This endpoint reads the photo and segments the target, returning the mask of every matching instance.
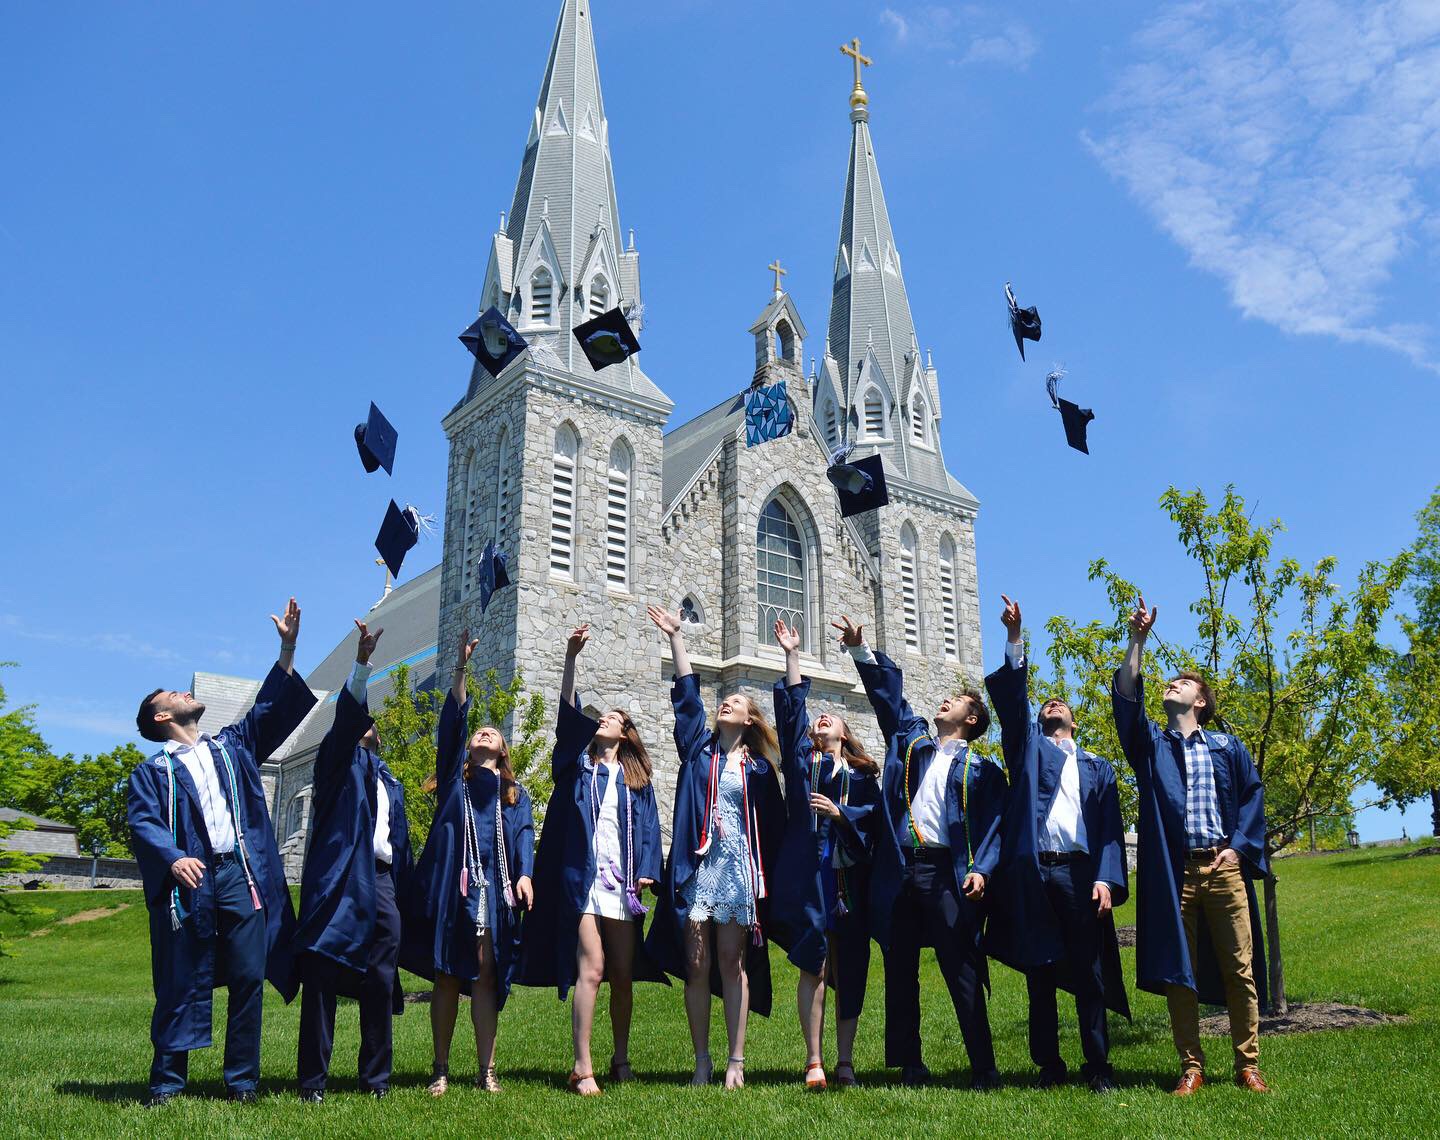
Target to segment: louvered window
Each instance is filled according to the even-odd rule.
[[[576,521],[576,479],[579,444],[574,431],[567,425],[562,425],[556,434],[553,463],[551,503],[550,552],[551,576],[574,580],[575,576]]]
[[[547,269],[540,267],[533,275],[531,281],[531,323],[539,325],[549,324],[552,318],[553,306],[553,278]]]
[[[923,445],[927,443],[927,410],[922,397],[917,394],[911,404],[911,428],[913,441]]]
[[[612,448],[608,472],[607,492],[606,571],[608,587],[618,590],[629,590],[630,519],[631,515],[630,495],[632,462],[631,451],[624,441],[620,439]]]
[[[902,621],[905,644],[908,650],[918,652],[920,648],[918,581],[915,532],[907,523],[901,531],[901,548],[899,561],[902,609]]]
[[[864,400],[864,421],[866,435],[870,437],[884,437],[886,423],[885,411],[883,399],[879,391],[872,387],[866,393]]]
[[[589,294],[589,315],[592,319],[602,314],[610,308],[610,294],[608,284],[603,276],[597,275],[591,282]]]
[[[837,411],[834,402],[827,398],[824,411],[824,428],[828,445],[833,449],[839,445],[839,435]]]
[[[940,548],[940,583],[944,656],[947,661],[959,662],[958,622],[955,586],[955,547],[949,535],[943,535]]]

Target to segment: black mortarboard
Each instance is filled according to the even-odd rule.
[[[641,347],[621,309],[616,307],[574,328],[573,334],[593,369],[597,371],[614,364],[620,363],[639,351]]]
[[[842,517],[850,517],[888,504],[888,494],[881,455],[877,454],[853,461],[849,460],[854,444],[846,444],[833,452],[826,474],[838,493]]]
[[[528,347],[528,343],[505,318],[498,309],[492,306],[461,334],[459,338],[472,353],[480,364],[492,377],[496,377],[511,361]]]
[[[372,401],[367,421],[357,426],[354,434],[360,457],[366,471],[372,473],[382,466],[388,474],[392,474],[398,436],[396,431]]]
[[[1058,397],[1057,388],[1059,381],[1065,377],[1065,369],[1057,365],[1046,377],[1046,389],[1053,406],[1061,413],[1068,445],[1089,455],[1086,436],[1088,424],[1096,417],[1091,409],[1083,409],[1071,401]]]
[[[420,521],[417,513],[411,506],[402,510],[392,499],[374,545],[393,576],[398,577],[406,553],[416,545],[419,539]]]
[[[1036,307],[1020,308],[1015,298],[1009,281],[1005,286],[1011,328],[1023,362],[1025,357],[1023,340],[1041,341],[1041,320]]]
[[[793,429],[793,413],[788,400],[787,389],[784,380],[767,386],[763,385],[751,388],[745,397],[746,415],[746,447],[753,446],[789,435]]]
[[[511,585],[508,574],[506,556],[496,549],[493,540],[488,542],[482,554],[478,569],[478,582],[482,614],[487,610],[494,593]]]

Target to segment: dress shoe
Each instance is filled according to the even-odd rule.
[[[178,1094],[167,1092],[157,1092],[152,1094],[144,1103],[145,1109],[154,1109],[163,1108],[169,1105],[175,1098]]]
[[[1236,1083],[1240,1088],[1259,1093],[1269,1093],[1270,1089],[1261,1076],[1257,1068],[1248,1067],[1241,1070],[1236,1077]]]
[[[998,1071],[993,1071],[988,1073],[977,1075],[972,1079],[971,1086],[972,1090],[978,1092],[989,1092],[997,1090],[1001,1087],[1001,1078]]]
[[[228,1100],[233,1103],[252,1105],[258,1103],[258,1095],[256,1089],[230,1089],[228,1096]]]
[[[1183,1073],[1178,1083],[1172,1091],[1173,1095],[1180,1097],[1190,1096],[1205,1084],[1202,1071],[1193,1069]]]
[[[322,1088],[302,1088],[299,1092],[299,1098],[302,1103],[315,1104],[323,1103],[325,1099],[325,1090]]]
[[[925,1087],[933,1084],[933,1078],[929,1069],[923,1064],[902,1067],[901,1080],[902,1084],[907,1087]]]
[[[378,1087],[364,1090],[365,1094],[377,1100],[385,1099],[389,1094],[390,1091],[388,1087]]]
[[[1118,1085],[1110,1074],[1094,1074],[1088,1080],[1088,1086],[1093,1093],[1100,1094],[1107,1094],[1118,1090]]]
[[[1068,1069],[1063,1063],[1059,1067],[1048,1066],[1041,1069],[1035,1086],[1042,1089],[1050,1089],[1061,1086],[1067,1081]]]

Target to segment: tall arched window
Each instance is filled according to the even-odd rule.
[[[920,651],[919,593],[916,534],[907,522],[901,529],[899,565],[900,575],[903,631],[906,648],[914,653]]]
[[[293,836],[300,831],[304,823],[304,815],[306,799],[306,793],[304,788],[290,800],[287,810],[285,834],[287,838]]]
[[[761,644],[776,645],[772,626],[779,617],[801,632],[802,648],[808,645],[805,563],[800,531],[779,498],[772,498],[760,513],[757,529],[757,594],[759,637]]]
[[[573,580],[575,575],[576,477],[579,441],[574,429],[568,424],[562,424],[556,433],[553,460],[550,539],[550,567],[552,576]]]
[[[463,529],[460,547],[464,561],[462,580],[462,595],[468,596],[475,583],[477,560],[484,543],[480,514],[483,497],[481,477],[481,461],[478,453],[472,453],[467,464],[465,480],[465,500],[463,508]]]
[[[866,438],[884,438],[886,434],[887,419],[884,398],[877,387],[871,386],[865,393],[863,403],[863,421]]]
[[[955,545],[949,534],[943,534],[940,543],[940,585],[944,658],[951,662],[959,662],[958,619],[955,586]]]
[[[629,590],[630,531],[631,507],[630,498],[633,455],[627,443],[621,438],[612,447],[609,461],[607,489],[606,573],[608,587],[618,590]]]
[[[531,294],[530,323],[534,325],[545,325],[552,322],[554,285],[553,277],[544,265],[536,269],[531,278],[530,288]]]
[[[917,391],[911,401],[910,414],[910,421],[912,441],[923,446],[928,446],[928,424],[929,414],[923,395]]]
[[[498,448],[498,459],[494,529],[494,538],[497,546],[504,550],[504,542],[508,530],[512,505],[511,501],[513,456],[508,426],[502,426]],[[515,553],[507,550],[507,554]]]
[[[591,280],[589,292],[589,317],[594,318],[609,310],[610,306],[610,292],[608,283],[603,275],[597,275]]]

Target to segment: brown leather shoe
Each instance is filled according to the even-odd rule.
[[[1183,1097],[1192,1095],[1205,1084],[1203,1073],[1199,1070],[1187,1070],[1182,1075],[1178,1083],[1172,1091],[1172,1096]]]
[[[1261,1076],[1257,1068],[1248,1067],[1241,1070],[1237,1075],[1235,1079],[1237,1086],[1252,1092],[1261,1093],[1267,1093],[1271,1091]]]

